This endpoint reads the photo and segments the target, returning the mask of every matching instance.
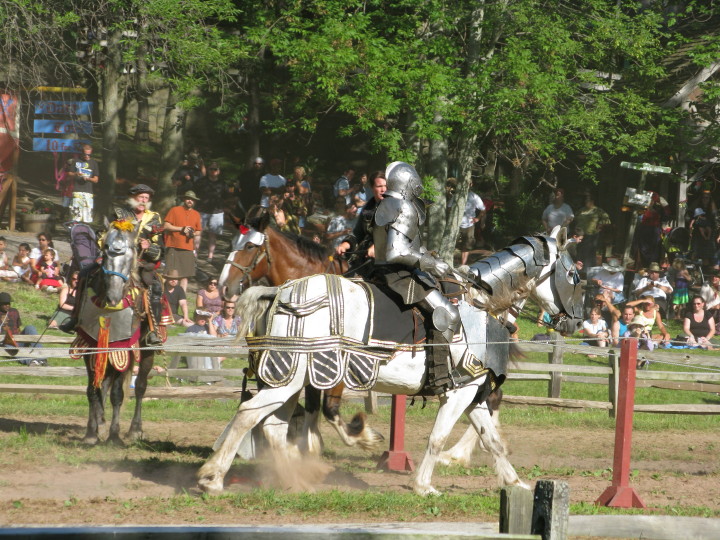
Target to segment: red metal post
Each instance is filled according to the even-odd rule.
[[[638,343],[636,338],[622,339],[621,348],[619,386],[617,401],[615,439],[613,466],[613,478],[612,483],[596,501],[598,505],[623,508],[647,508],[634,489],[629,484],[632,430],[636,376],[637,351]]]
[[[390,446],[389,450],[383,453],[377,467],[389,471],[414,471],[414,464],[410,455],[404,449],[405,407],[406,409],[406,396],[402,395],[393,395],[392,400],[391,417]]]

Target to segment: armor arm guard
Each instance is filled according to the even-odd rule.
[[[397,264],[401,264],[412,268],[416,268],[439,277],[446,275],[449,270],[449,266],[443,261],[434,257],[429,253],[421,249],[414,248],[410,239],[401,232],[390,226],[388,230],[388,247],[386,255],[387,262]]]

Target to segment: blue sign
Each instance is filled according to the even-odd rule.
[[[76,134],[91,135],[93,131],[92,123],[84,121],[38,119],[34,119],[34,132],[37,133],[60,134]]]
[[[35,114],[64,115],[68,116],[87,115],[91,115],[93,108],[93,102],[85,101],[40,101],[35,104]]]
[[[82,144],[88,143],[90,141],[74,139],[48,138],[33,138],[33,151],[61,152],[70,153],[75,152],[80,153],[82,150]]]

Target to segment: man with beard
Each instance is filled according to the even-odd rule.
[[[372,189],[373,197],[362,208],[355,226],[351,234],[345,237],[335,250],[338,255],[345,255],[348,251],[353,252],[349,260],[350,271],[362,277],[369,276],[375,254],[374,250],[372,230],[374,215],[378,205],[387,189],[387,183],[384,171],[376,171],[370,176],[369,183]]]
[[[163,230],[161,217],[158,213],[150,210],[152,204],[150,199],[155,190],[144,184],[138,184],[130,189],[128,199],[124,205],[115,207],[110,221],[121,220],[130,221],[133,225],[138,253],[137,260],[137,269],[143,286],[149,290],[149,306],[148,315],[154,319],[149,325],[149,330],[145,336],[145,344],[152,346],[163,343],[155,330],[160,320],[163,288],[155,272],[158,263],[161,259],[163,251],[161,235]],[[88,273],[96,268],[90,267],[87,274],[81,275],[81,281],[76,298],[76,307],[83,304],[82,300],[86,287]],[[77,314],[74,310],[73,316],[60,326],[61,330],[68,332],[74,329],[78,321]],[[104,243],[104,234],[99,237],[99,245]]]
[[[201,216],[194,208],[198,198],[193,191],[187,191],[181,197],[182,205],[172,207],[164,219],[164,239],[166,250],[165,264],[167,276],[172,272],[178,278],[183,291],[187,291],[188,278],[195,276],[195,269],[196,247],[199,243],[201,232]]]

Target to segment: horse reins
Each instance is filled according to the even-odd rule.
[[[267,258],[268,267],[270,267],[272,263],[272,259],[267,248],[267,236],[260,247],[263,249],[259,249],[251,262],[248,266],[244,266],[237,263],[229,258],[226,261],[226,263],[242,271],[247,278],[251,287],[253,282],[251,274],[261,261]]]

